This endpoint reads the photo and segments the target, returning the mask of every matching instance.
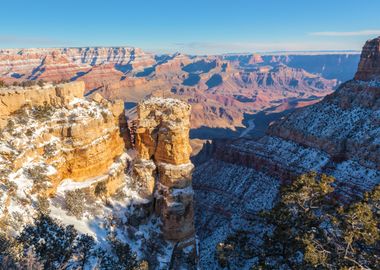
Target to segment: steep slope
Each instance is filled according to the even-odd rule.
[[[256,227],[250,227],[250,220],[254,220],[257,212],[270,206],[277,195],[279,184],[289,182],[298,175],[312,170],[334,176],[336,180],[335,196],[341,203],[347,203],[361,196],[380,182],[380,88],[378,64],[378,47],[380,38],[366,42],[355,79],[342,84],[337,91],[316,104],[297,110],[270,126],[268,133],[258,140],[239,139],[232,141],[215,142],[203,151],[212,154],[208,161],[197,166],[194,175],[194,188],[201,190],[196,196],[196,207],[197,229],[201,241],[200,251],[208,254],[212,252],[216,242],[228,232],[235,232],[243,228],[259,236],[263,230]],[[201,261],[203,267],[215,269],[217,264],[212,258]],[[257,203],[251,211],[249,202],[263,201],[266,203]],[[214,225],[212,231],[207,225],[207,221]],[[225,223],[232,224],[226,227]]]

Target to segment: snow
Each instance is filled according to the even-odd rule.
[[[76,182],[71,179],[66,179],[61,182],[57,189],[57,193],[59,194],[63,194],[67,191],[70,191],[78,189],[83,189],[94,185],[95,183],[100,182],[106,179],[107,179],[107,175],[101,175],[96,177],[88,179],[85,181],[80,182]]]
[[[242,138],[242,137],[246,137],[250,132],[254,130],[255,126],[254,119],[253,121],[252,119],[248,121],[248,127],[246,127],[246,129],[241,133],[239,137]]]
[[[186,106],[187,108],[188,104],[180,100],[172,98],[153,97],[149,97],[149,98],[144,100],[139,103],[139,105],[148,106],[163,106],[167,107],[176,106],[182,106],[180,107]]]
[[[217,263],[215,260],[215,248],[218,243],[222,241],[229,235],[239,229],[250,229],[260,232],[259,228],[251,228],[249,220],[261,210],[271,209],[277,196],[280,184],[279,180],[273,178],[253,169],[242,166],[236,165],[213,159],[195,168],[193,175],[193,183],[195,203],[195,222],[197,231],[200,241],[200,267],[203,269],[217,269]]]
[[[65,225],[74,225],[75,229],[79,232],[83,234],[88,234],[92,236],[99,241],[100,240],[106,241],[105,240],[104,233],[101,229],[101,228],[94,226],[94,225],[91,221],[91,219],[83,218],[80,220],[73,216],[71,216],[67,215],[65,211],[61,208],[51,204],[50,209],[50,216],[59,220]]]

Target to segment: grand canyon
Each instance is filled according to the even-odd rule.
[[[130,270],[235,269],[379,269],[380,259],[380,36],[366,41],[361,50],[272,51],[256,53],[193,54],[189,53],[154,53],[136,47],[110,46],[39,48],[0,48],[0,269],[126,269]]]

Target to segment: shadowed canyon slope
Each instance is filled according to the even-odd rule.
[[[148,95],[174,97],[189,102],[192,106],[191,128],[225,128],[233,129],[243,126],[244,114],[252,114],[265,109],[277,107],[281,111],[307,105],[317,101],[334,90],[338,83],[352,77],[359,58],[357,54],[277,55],[232,55],[210,56],[192,56],[180,54],[166,55],[155,55],[136,48],[119,47],[115,48],[74,48],[52,49],[0,49],[0,78],[9,84],[26,80],[60,81],[65,80],[78,80],[86,82],[86,93],[90,95],[97,92],[110,100],[121,99],[127,102],[136,102]]]
[[[289,182],[302,173],[314,171],[334,176],[336,179],[334,196],[341,202],[352,202],[380,183],[380,91],[379,48],[380,38],[368,41],[364,47],[355,80],[351,80],[340,85],[336,91],[314,105],[298,109],[271,125],[266,135],[256,140],[244,139],[217,141],[212,144],[207,144],[203,150],[204,156],[199,160],[194,173],[194,181],[197,231],[200,237],[201,253],[208,254],[213,253],[215,245],[231,234],[240,230],[246,230],[259,237],[263,228],[251,225],[260,210],[270,209],[273,205],[281,184]],[[201,257],[201,265],[206,268],[215,268],[217,264],[211,256]]]

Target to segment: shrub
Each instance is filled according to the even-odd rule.
[[[47,170],[46,169],[45,167],[38,165],[37,166],[31,167],[24,169],[25,175],[31,179],[33,180],[34,186],[36,189],[40,189],[45,190],[47,187],[47,183],[49,180],[49,179],[46,175]]]
[[[33,128],[28,128],[25,133],[27,135],[25,136],[31,137],[33,134],[34,133]]]
[[[92,110],[88,112],[88,115],[93,118],[95,117],[95,114]]]
[[[50,208],[49,200],[44,196],[38,196],[37,199],[37,207],[40,212],[41,213],[46,215],[50,213],[50,211],[49,206]]]
[[[103,181],[98,183],[97,184],[95,188],[95,195],[99,197],[105,196],[107,193],[107,187],[105,182]]]
[[[27,124],[29,120],[28,109],[29,106],[27,105],[23,105],[21,108],[11,114],[15,116],[15,118],[19,124],[25,125]]]
[[[12,133],[13,132],[15,128],[15,124],[13,120],[9,120],[7,123],[6,128],[5,128],[8,132]]]
[[[29,87],[36,85],[36,81],[28,80],[27,81],[23,81],[20,85],[24,88]]]
[[[66,264],[71,258],[75,244],[75,240],[77,237],[77,232],[72,225],[65,227],[48,216],[44,215],[40,215],[36,221],[35,219],[35,224],[26,226],[22,233],[20,235],[17,240],[24,245],[25,249],[34,248],[40,261],[44,263],[44,269],[58,269]]]
[[[45,173],[47,172],[46,168],[40,165],[35,165],[37,166],[30,167],[25,169],[26,175],[31,178],[31,179],[36,181],[40,181],[45,178],[46,180],[46,176]]]
[[[43,150],[44,148],[44,157],[49,158],[50,158],[54,156],[57,150],[57,148],[55,144],[53,143],[49,143],[45,145],[44,144]]]
[[[53,107],[46,102],[45,102],[43,106],[38,106],[34,107],[32,112],[35,119],[40,120],[47,120],[52,116],[53,112]]]
[[[84,204],[85,206],[85,196],[83,192],[79,189],[78,189],[70,191],[66,191],[65,196],[65,207],[69,215],[72,215],[79,219],[82,217],[85,209]]]
[[[107,123],[108,119],[108,115],[107,112],[103,111],[101,111],[101,114],[105,122]]]
[[[57,221],[44,214],[40,214],[32,224],[27,225],[16,239],[7,237],[4,233],[0,231],[0,269],[28,269],[32,270],[43,269],[86,269],[86,264],[91,257],[95,255],[93,248],[95,244],[93,237],[86,235],[79,235],[72,225],[68,226],[63,226]],[[102,251],[104,255],[107,251]]]
[[[38,86],[43,87],[45,84],[46,83],[42,80],[39,80],[37,83]]]
[[[121,269],[134,269],[138,267],[138,263],[136,259],[136,254],[132,252],[131,247],[126,243],[122,242],[118,239],[117,238],[115,234],[111,233],[112,234],[108,235],[107,239],[110,244],[112,248],[113,253],[117,256],[119,265],[120,265]]]

